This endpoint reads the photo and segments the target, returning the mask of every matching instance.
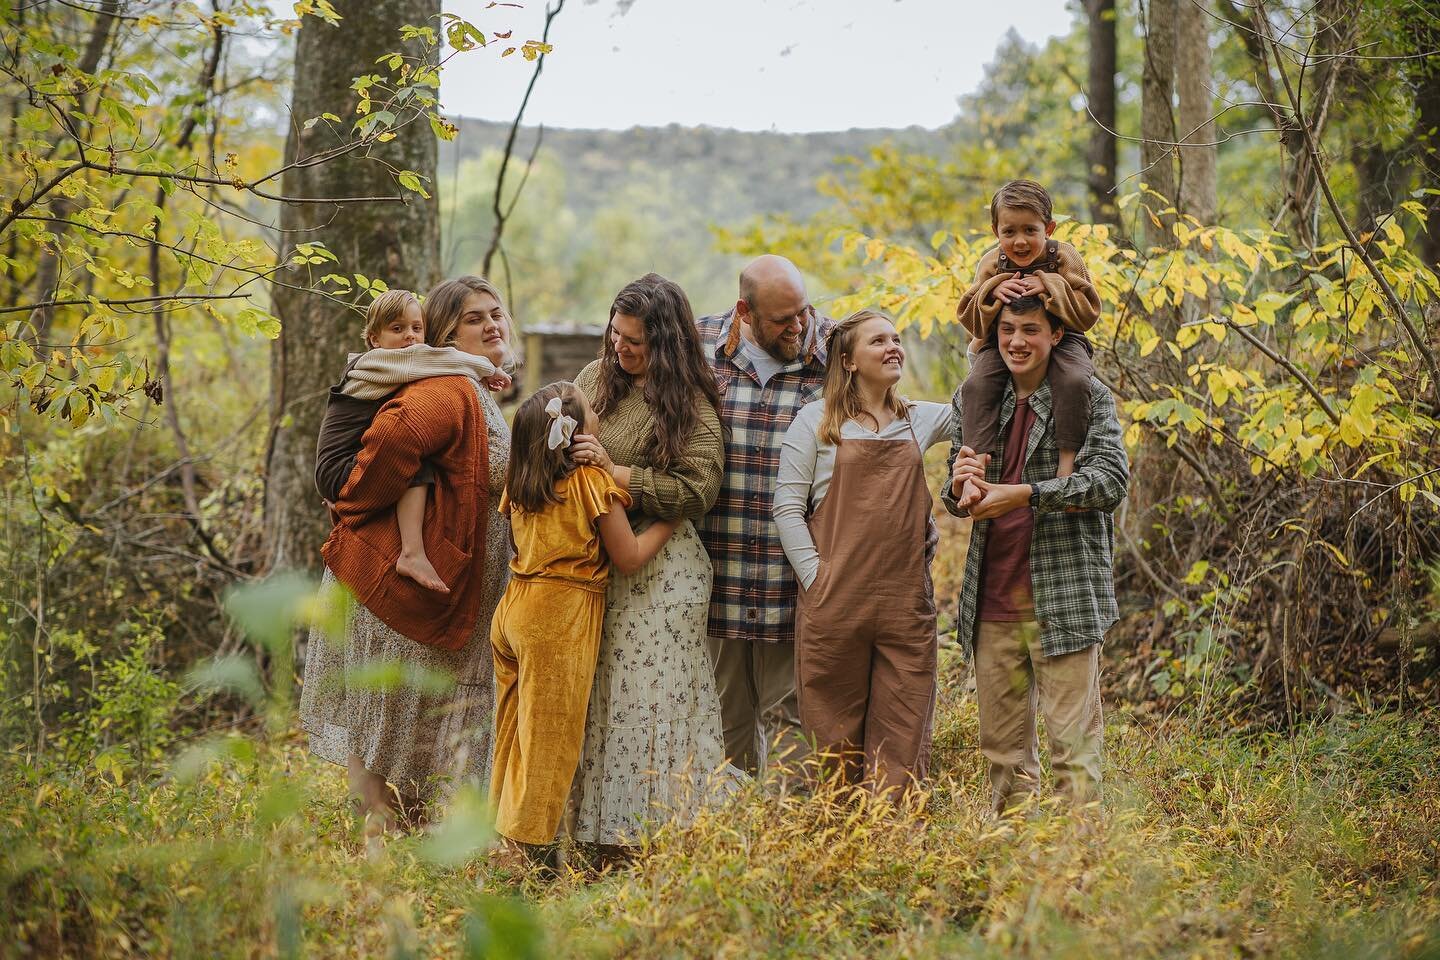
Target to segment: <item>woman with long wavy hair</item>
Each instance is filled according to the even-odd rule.
[[[344,582],[359,599],[337,644],[315,630],[308,645],[300,713],[316,755],[348,768],[350,784],[366,815],[366,833],[371,838],[431,798],[446,781],[488,784],[493,750],[493,664],[489,636],[491,619],[508,582],[511,553],[508,518],[497,511],[510,455],[510,430],[495,400],[479,380],[461,376],[428,376],[399,361],[390,372],[396,392],[381,407],[363,438],[364,446],[334,506],[339,519],[324,547],[327,580]],[[508,357],[510,319],[497,289],[482,277],[466,276],[441,283],[428,293],[423,308],[427,344],[487,358],[498,368]],[[423,459],[432,464],[435,474],[423,524],[427,550],[449,592],[437,592],[393,573],[400,546],[394,508]],[[392,686],[350,682],[350,677],[387,666],[400,666],[408,681]]]
[[[800,585],[796,625],[796,676],[801,726],[817,743],[818,752],[838,757],[850,782],[869,781],[876,790],[903,789],[927,776],[936,679],[936,614],[929,566],[937,540],[924,468],[923,451],[951,435],[950,404],[908,401],[897,392],[906,354],[890,318],[872,310],[861,310],[835,325],[829,336],[824,398],[804,406],[793,422],[783,443],[773,511],[782,544]]]
[[[720,710],[704,636],[713,568],[691,522],[713,507],[724,471],[724,446],[715,380],[703,357],[689,300],[679,286],[653,272],[625,286],[614,299],[601,356],[575,378],[599,418],[597,436],[578,436],[572,450],[575,460],[605,468],[632,499],[631,521],[637,532],[655,519],[683,521],[659,555],[633,574],[612,576],[581,761],[572,796],[576,809],[573,836],[582,842],[615,845],[633,841],[644,824],[662,808],[683,819],[700,798],[708,777],[724,762]]]

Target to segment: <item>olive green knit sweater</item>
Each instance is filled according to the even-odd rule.
[[[654,433],[654,419],[639,390],[632,390],[601,419],[598,439],[615,464],[632,468],[628,491],[634,504],[630,512],[663,519],[694,519],[708,512],[716,500],[724,473],[724,447],[720,421],[714,408],[697,392],[695,399],[697,420],[681,457],[666,471],[655,470],[649,464],[646,452]],[[574,382],[592,403],[594,398],[601,359],[587,365]]]

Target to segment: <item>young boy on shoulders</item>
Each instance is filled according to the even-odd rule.
[[[1052,198],[1042,185],[1032,180],[1022,179],[1007,182],[993,196],[990,206],[992,230],[999,243],[980,260],[974,282],[961,298],[956,317],[973,339],[969,347],[974,359],[968,376],[958,391],[964,426],[964,444],[980,454],[993,454],[997,445],[1001,404],[1010,375],[995,337],[996,320],[1004,306],[1022,297],[1039,297],[1047,311],[1061,321],[1066,332],[1052,352],[1048,375],[1054,403],[1054,433],[1059,452],[1058,477],[1074,473],[1076,454],[1084,443],[1089,412],[1089,382],[1094,373],[1093,350],[1085,334],[1098,319],[1101,304],[1083,261],[1073,246],[1050,238],[1055,228]],[[980,491],[968,481],[957,500],[962,509],[980,500]]]

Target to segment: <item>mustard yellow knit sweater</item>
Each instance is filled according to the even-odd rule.
[[[695,519],[709,511],[716,500],[724,473],[724,447],[721,425],[715,409],[698,392],[695,397],[696,420],[682,456],[667,472],[651,468],[645,453],[654,433],[654,419],[639,390],[632,390],[601,419],[598,439],[615,464],[632,468],[628,492],[633,502],[631,514],[642,514],[662,519]],[[593,403],[601,360],[596,360],[583,369],[574,382]]]

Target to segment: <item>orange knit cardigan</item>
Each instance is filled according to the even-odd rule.
[[[338,520],[321,552],[328,567],[372,613],[393,630],[419,643],[454,651],[467,643],[474,630],[482,594],[487,519],[489,514],[488,430],[474,383],[464,376],[427,377],[403,388],[380,409],[363,437],[363,448],[335,506]],[[440,577],[452,591],[448,595],[429,590],[394,571],[401,545],[394,507],[424,459],[435,467],[435,479],[427,499],[423,530],[425,550]]]

